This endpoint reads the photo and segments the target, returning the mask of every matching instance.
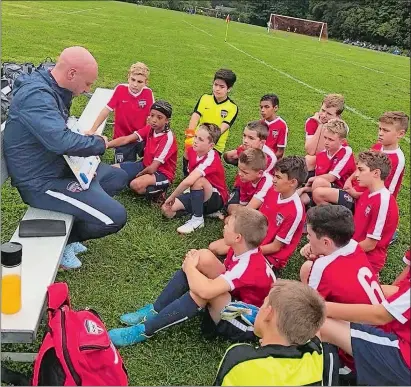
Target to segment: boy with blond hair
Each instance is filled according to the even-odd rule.
[[[147,119],[150,113],[150,109],[154,102],[153,92],[147,85],[150,72],[149,68],[142,62],[137,62],[131,66],[128,72],[128,84],[120,84],[116,87],[112,96],[106,107],[104,107],[96,119],[92,127],[86,134],[90,135],[94,134],[110,113],[114,111],[114,120],[113,139],[129,135],[147,125]],[[144,143],[138,142],[133,143],[115,148],[115,162],[120,163],[126,161],[136,161],[137,155],[141,156],[144,148]]]
[[[325,358],[323,346],[317,334],[325,319],[325,303],[318,293],[306,285],[296,281],[284,280],[278,280],[274,284],[269,294],[265,299],[255,318],[254,327],[255,334],[260,338],[260,346],[256,347],[250,344],[234,344],[226,352],[220,364],[214,385],[229,386],[251,385],[286,386],[322,385]]]
[[[305,124],[305,149],[306,155],[305,157],[309,173],[315,169],[315,157],[317,153],[324,150],[323,125],[332,119],[340,119],[344,108],[344,97],[340,94],[329,94],[323,99],[320,111],[315,113],[312,117],[308,118]]]
[[[218,153],[214,147],[220,136],[221,131],[217,125],[209,123],[202,123],[196,132],[193,146],[187,149],[189,175],[182,181],[166,200],[162,207],[163,214],[168,218],[173,218],[177,212],[187,212],[193,216],[183,225],[176,230],[182,234],[188,234],[204,226],[204,216],[219,211],[227,203],[228,197],[228,192],[225,180],[225,171]],[[185,193],[188,188],[191,191]]]
[[[122,315],[120,321],[132,327],[110,330],[109,335],[115,346],[123,346],[132,345],[146,340],[159,331],[163,329],[187,320],[197,315],[200,310],[205,309],[203,325],[204,330],[211,331],[232,340],[247,340],[254,337],[252,327],[247,327],[241,319],[223,319],[221,314],[225,307],[235,299],[258,307],[262,305],[275,279],[274,275],[268,267],[258,247],[263,239],[267,229],[267,220],[261,213],[256,210],[248,208],[240,208],[230,219],[224,228],[224,237],[226,242],[230,247],[230,251],[224,263],[208,250],[190,250],[186,256],[181,269],[177,271],[154,303],[145,306],[135,312]]]
[[[312,198],[315,204],[335,203],[343,205],[350,209],[353,207],[353,198],[342,190],[345,182],[352,174],[356,169],[354,156],[351,147],[344,145],[348,130],[344,121],[337,119],[332,119],[323,125],[324,150],[318,153],[316,157],[315,170],[315,176],[310,177],[307,182],[305,187],[300,189],[299,193],[304,204],[310,203],[310,196],[306,193],[312,193]]]
[[[399,220],[399,212],[397,203],[394,197],[385,186],[384,182],[391,170],[391,163],[388,157],[385,153],[378,151],[361,152],[358,157],[356,178],[359,186],[366,189],[355,204],[355,213],[354,217],[355,229],[355,233],[353,239],[357,241],[366,254],[369,261],[373,268],[375,273],[378,274],[385,264],[387,256],[387,248],[396,230]]]

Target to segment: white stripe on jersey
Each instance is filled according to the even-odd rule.
[[[402,324],[405,324],[408,320],[404,315],[410,308],[410,290],[408,287],[408,290],[398,297],[390,302],[386,300],[383,301],[382,304],[389,313],[398,321]]]
[[[169,152],[171,147],[173,143],[173,134],[170,130],[166,133],[167,137],[167,141],[160,155],[156,158],[153,159],[156,160],[164,164],[165,160],[166,157]]]
[[[273,185],[273,179],[272,175],[269,174],[265,172],[264,171],[263,176],[266,179],[262,187],[259,192],[254,195],[253,197],[263,202],[266,195],[268,191]]]
[[[405,167],[405,158],[403,153],[401,149],[399,148],[398,148],[395,153],[397,154],[398,160],[398,164],[388,189],[389,189],[390,193],[393,194],[395,190],[399,180],[400,176],[403,171]]]
[[[391,194],[385,187],[379,191],[373,194],[380,194],[380,206],[378,210],[378,215],[374,229],[372,233],[367,235],[367,237],[378,240],[380,240],[382,236],[382,232],[386,222],[387,218]]]
[[[264,145],[262,149],[263,152],[271,158],[271,162],[269,165],[265,170],[265,172],[271,172],[277,162],[277,158],[273,150],[266,145]]]
[[[205,169],[211,165],[214,160],[215,156],[216,156],[216,152],[212,148],[207,154],[206,158],[200,164],[196,169],[197,169],[201,172],[202,176],[205,176]]]
[[[341,149],[345,149],[345,154],[343,157],[337,164],[330,173],[331,174],[339,179],[341,178],[340,174],[343,169],[346,165],[350,158],[352,154],[352,148],[348,146],[346,146],[341,148]]]
[[[293,237],[298,227],[302,220],[303,214],[303,206],[300,198],[296,192],[292,195],[293,200],[296,210],[296,216],[292,225],[287,234],[285,239],[283,239],[277,236],[276,237],[279,241],[285,244],[290,244]]]

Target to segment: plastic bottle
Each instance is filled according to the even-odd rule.
[[[8,242],[1,245],[1,260],[2,270],[1,293],[1,312],[4,314],[14,314],[20,311],[21,307],[21,272],[22,250],[22,246],[20,243],[12,242]]]

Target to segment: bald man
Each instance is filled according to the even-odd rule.
[[[84,92],[88,92],[98,74],[98,64],[89,51],[82,47],[69,47],[62,52],[53,70],[37,70],[30,75],[21,76],[15,81],[12,101],[4,133],[3,149],[12,183],[18,190],[24,202],[31,206],[43,209],[57,211],[73,215],[75,220],[61,264],[66,269],[81,267],[81,263],[75,254],[86,248],[78,242],[89,239],[98,238],[117,232],[125,225],[127,217],[125,208],[112,197],[126,187],[128,180],[127,174],[123,170],[100,163],[97,173],[88,190],[83,191],[62,155],[85,157],[104,154],[106,148],[107,138],[98,135],[84,136],[70,131],[66,125],[72,98]]]

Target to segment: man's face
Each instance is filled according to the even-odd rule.
[[[403,137],[405,133],[404,130],[398,130],[396,125],[382,122],[379,122],[378,138],[378,142],[382,144],[384,146],[388,146],[392,145],[396,143]]]
[[[267,100],[263,100],[265,101],[260,101],[260,112],[262,119],[267,120],[271,119],[276,113],[278,106],[273,106],[271,101]]]
[[[128,78],[128,82],[130,91],[134,94],[137,94],[144,88],[142,87],[146,86],[147,81],[145,76],[140,74],[135,75],[131,74]]]
[[[324,139],[324,147],[327,151],[328,153],[332,155],[336,152],[338,151],[342,144],[342,139],[340,138],[338,134],[330,132],[329,130],[325,130],[323,135]]]
[[[293,179],[289,180],[287,175],[286,173],[282,173],[278,170],[275,170],[273,181],[273,185],[275,190],[280,193],[284,193],[289,191],[293,184]]]
[[[327,254],[326,249],[325,237],[318,238],[312,229],[310,224],[307,224],[307,237],[311,247],[311,253],[317,256],[321,255],[325,255]]]
[[[226,82],[220,79],[216,79],[213,83],[213,95],[218,99],[222,99],[226,98],[229,91]]]
[[[67,77],[70,83],[70,89],[75,97],[85,92],[90,92],[91,87],[97,78],[98,72],[97,66],[92,65],[79,69],[71,68],[68,72]]]
[[[367,187],[370,186],[377,173],[377,170],[371,171],[370,168],[360,161],[357,164],[357,169],[355,175],[357,179],[359,186],[363,187]]]
[[[326,107],[325,103],[324,105],[323,103],[319,112],[319,117],[322,124],[324,124],[328,122],[328,121],[332,119],[339,118],[339,115],[337,115],[337,108],[335,107]]]
[[[243,163],[239,162],[238,165],[238,175],[241,181],[244,182],[253,182],[258,181],[261,177],[263,173],[263,171],[256,171],[250,168],[246,165]]]
[[[261,149],[266,141],[260,139],[257,135],[257,132],[249,129],[247,127],[244,129],[243,136],[243,147],[246,149]]]
[[[200,128],[196,131],[193,144],[193,148],[196,152],[201,154],[206,153],[211,149],[212,149],[214,145],[209,139],[209,133],[205,130],[201,128]]]

